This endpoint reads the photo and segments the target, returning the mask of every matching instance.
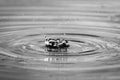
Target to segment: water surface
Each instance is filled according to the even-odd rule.
[[[120,23],[119,14],[119,5],[116,0],[115,2],[109,1],[104,2],[104,1],[99,2],[93,1],[91,3],[88,1],[79,1],[52,1],[56,3],[50,3],[48,6],[47,3],[43,1],[44,5],[31,7],[32,6],[24,7],[17,7],[13,6],[9,7],[0,7],[0,78],[3,80],[60,80],[98,80],[120,80],[119,74],[120,74],[119,70],[120,66],[120,32],[119,21]],[[44,44],[45,36],[52,38],[59,38],[66,39],[70,42],[70,46],[66,52],[47,52]],[[58,5],[56,5],[57,2],[61,3]],[[70,3],[66,5],[65,3]]]

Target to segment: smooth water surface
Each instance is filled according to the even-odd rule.
[[[120,66],[120,23],[119,25],[120,19],[120,13],[119,15],[120,10],[119,1],[117,0],[113,1],[105,0],[99,1],[95,0],[91,1],[87,0],[83,1],[83,0],[78,1],[78,0],[73,1],[71,0],[66,0],[62,1],[52,0],[51,2],[47,0],[40,0],[40,2],[36,1],[36,6],[34,1],[29,0],[31,2],[23,1],[19,2],[11,0],[11,3],[4,2],[7,4],[4,6],[1,2],[0,13],[0,79],[5,80],[119,80],[120,70],[119,72]],[[44,44],[45,36],[52,38],[58,38],[65,39],[69,41],[70,46],[66,52],[48,52]]]

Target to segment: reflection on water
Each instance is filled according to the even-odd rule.
[[[98,3],[95,3],[94,6],[88,5],[87,1],[84,5],[78,6],[73,4],[71,8],[68,4],[65,9],[63,5],[63,7],[56,6],[58,7],[1,7],[0,10],[0,78],[4,80],[12,79],[13,80],[49,80],[47,79],[54,80],[63,80],[61,79],[70,80],[74,80],[72,79],[81,80],[119,80],[119,76],[120,72],[119,73],[120,64],[119,66],[120,60],[120,38],[119,31],[120,33],[119,22],[119,6],[111,6],[111,4],[105,4],[104,6]],[[59,38],[66,39],[70,42],[70,46],[67,51],[59,52],[47,52],[44,44],[45,36],[55,38]]]

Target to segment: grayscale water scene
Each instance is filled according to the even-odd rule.
[[[120,80],[120,0],[0,0],[0,80]],[[51,49],[53,51],[47,50],[45,43],[45,37],[49,38],[58,39],[64,39],[68,41],[70,46],[65,49]]]

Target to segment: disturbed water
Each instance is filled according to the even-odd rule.
[[[29,7],[25,8],[20,7],[14,8],[16,7],[4,7],[0,8],[0,73],[0,77],[4,79],[10,79],[14,80],[19,79],[19,80],[23,79],[23,80],[27,79],[32,80],[49,80],[47,79],[54,80],[65,79],[74,80],[72,79],[81,80],[95,80],[120,80],[119,76],[120,72],[119,73],[120,63],[120,41],[119,12],[118,7],[111,7],[110,5],[104,6],[99,5],[91,6],[80,6],[80,9],[76,8],[64,8],[56,7],[58,8],[52,7]],[[45,36],[54,38],[58,38],[67,39],[69,42],[70,46],[66,52],[48,52],[46,49],[44,44]],[[28,73],[32,76],[30,79],[27,77],[20,77]],[[14,73],[17,77],[13,76]]]

